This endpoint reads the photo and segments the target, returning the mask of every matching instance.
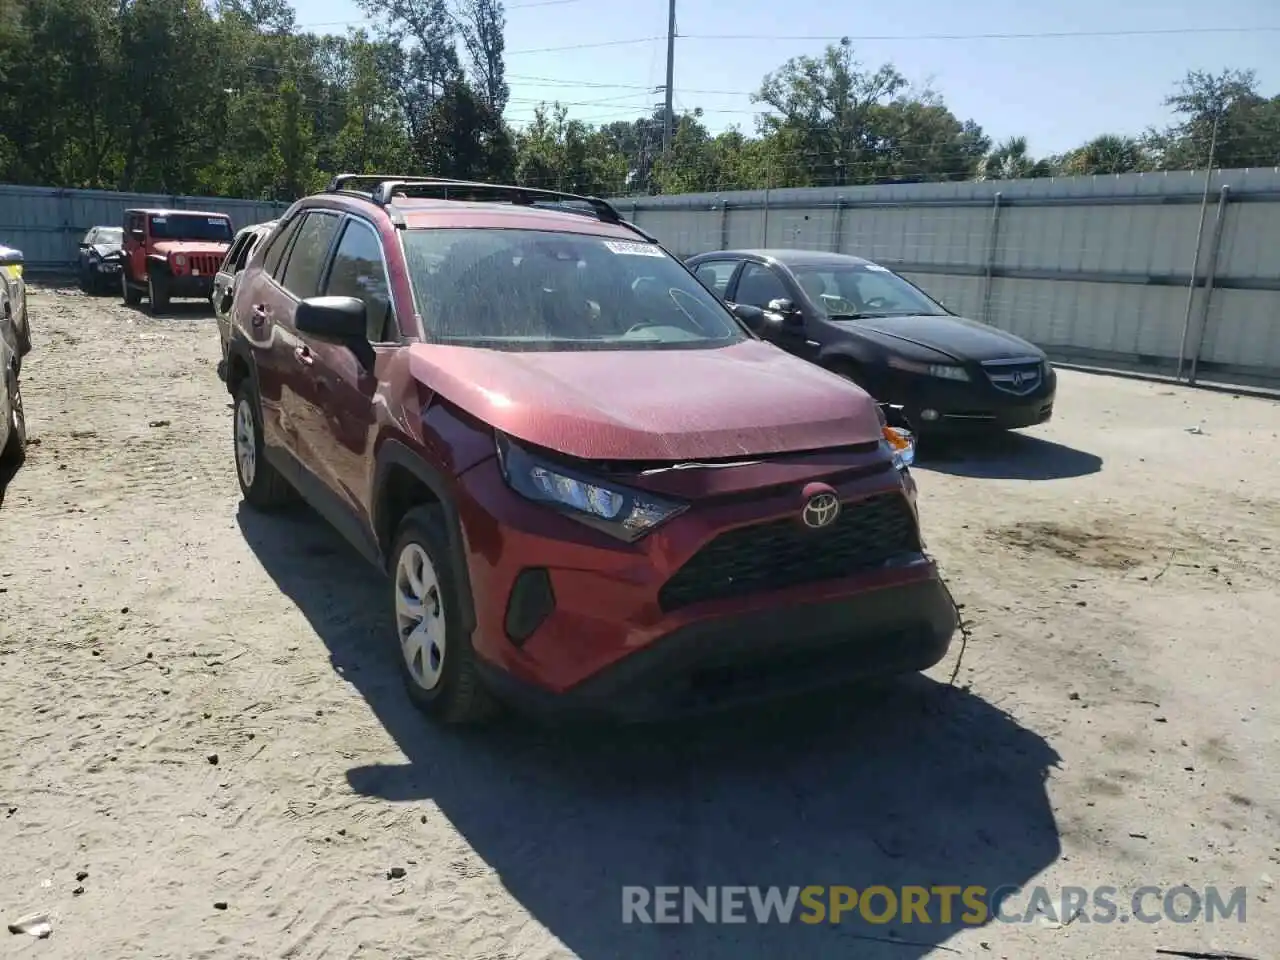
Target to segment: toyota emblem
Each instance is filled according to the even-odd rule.
[[[841,511],[840,502],[834,493],[822,492],[811,496],[806,503],[802,512],[802,519],[806,526],[816,529],[828,526],[835,521]]]

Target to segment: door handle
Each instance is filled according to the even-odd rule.
[[[314,355],[306,345],[295,348],[294,353],[295,358],[301,363],[307,366],[311,366],[314,362]]]
[[[253,305],[251,309],[251,322],[256,326],[263,325],[267,319],[267,311],[264,305]]]

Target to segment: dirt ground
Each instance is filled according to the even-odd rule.
[[[310,513],[265,519],[241,508],[232,465],[229,403],[215,374],[216,333],[202,303],[154,320],[111,299],[38,288],[29,301],[35,345],[22,373],[32,449],[0,505],[0,921],[47,912],[51,937],[0,934],[4,956],[64,958],[523,958],[970,957],[1042,958],[1154,957],[1158,948],[1275,958],[1280,925],[1280,693],[1275,624],[1280,623],[1280,405],[1270,401],[1063,371],[1055,423],[966,457],[950,455],[918,469],[925,530],[972,627],[956,688],[948,687],[955,654],[925,677],[729,718],[652,729],[551,731],[517,720],[483,733],[440,732],[408,708],[398,685],[382,580]],[[1246,922],[1101,923],[1087,914],[971,927],[950,923],[623,926],[621,886],[957,884],[1118,888],[1121,914],[1139,886],[1248,887]]]

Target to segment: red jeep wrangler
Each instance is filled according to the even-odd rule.
[[[185,210],[134,209],[125,211],[122,271],[122,294],[126,304],[136,305],[146,296],[153,314],[164,311],[173,297],[212,299],[214,278],[231,244],[234,234],[230,218],[225,214]]]

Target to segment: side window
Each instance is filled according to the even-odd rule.
[[[236,238],[226,255],[219,269],[219,272],[234,272],[233,265],[240,252],[247,243],[249,238],[247,234]]]
[[[246,235],[244,243],[236,254],[233,264],[233,272],[238,273],[244,269],[250,256],[260,241],[263,235],[257,232],[253,232]]]
[[[296,239],[292,245],[280,279],[281,285],[291,294],[300,299],[316,296],[328,252],[340,221],[337,215],[312,210],[306,215],[298,229]]]
[[[734,261],[720,260],[722,261],[708,261],[698,265],[695,271],[697,278],[714,293],[724,299],[728,284],[738,263]]]
[[[337,247],[324,292],[328,296],[348,296],[362,300],[366,306],[368,338],[371,342],[392,342],[398,338],[386,276],[380,239],[371,227],[358,220],[349,220]]]
[[[781,280],[773,270],[766,266],[754,263],[747,263],[739,280],[735,298],[736,302],[766,308],[771,300],[790,297]]]
[[[274,236],[270,247],[266,252],[263,262],[263,267],[266,272],[278,279],[281,260],[291,241],[305,215],[298,216],[282,226]]]

